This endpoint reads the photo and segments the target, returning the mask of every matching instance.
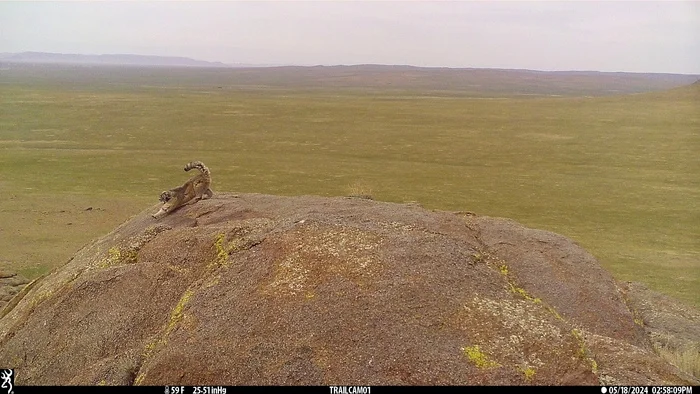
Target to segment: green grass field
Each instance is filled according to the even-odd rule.
[[[225,79],[198,84],[195,78],[182,86],[155,71],[138,76],[89,80],[58,78],[9,78],[0,73],[0,266],[33,277],[64,263],[81,246],[154,203],[161,191],[180,184],[189,176],[181,169],[189,160],[202,160],[212,169],[215,191],[250,192],[289,195],[345,196],[357,190],[370,190],[376,201],[420,201],[427,209],[468,210],[484,215],[510,217],[532,227],[550,230],[571,237],[594,254],[619,280],[635,280],[700,307],[700,85],[665,91],[621,96],[583,97],[510,96],[501,94],[476,95],[425,89],[353,89],[236,85]]]

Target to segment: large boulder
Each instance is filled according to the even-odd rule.
[[[287,197],[253,194],[220,194],[211,199],[188,205],[157,221],[150,216],[158,207],[150,208],[79,251],[70,262],[34,283],[0,311],[0,365],[17,369],[17,384],[116,384],[253,385],[284,384],[344,385],[525,384],[567,385],[590,384],[698,384],[693,379],[656,355],[641,323],[628,308],[624,292],[592,256],[569,239],[546,231],[529,229],[510,220],[478,216],[470,213],[430,211],[413,204],[386,203],[357,198]]]

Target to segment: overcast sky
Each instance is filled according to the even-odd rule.
[[[516,68],[544,70],[585,70],[682,73],[700,74],[700,1],[621,2],[497,1],[286,1],[77,2],[0,2],[0,52],[34,51],[91,54],[128,53],[150,55],[182,56],[224,63],[322,65],[373,63],[455,67]]]

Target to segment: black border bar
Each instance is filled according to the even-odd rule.
[[[500,393],[504,391],[511,392],[559,393],[564,392],[599,394],[700,394],[698,386],[359,386],[207,386],[189,386],[176,385],[172,386],[14,386],[12,394],[66,392],[79,394],[83,393],[110,394],[128,393],[159,394],[226,394],[249,393],[268,393],[351,394],[419,393],[428,393],[432,394],[449,393],[459,394],[472,393]],[[0,394],[5,394],[4,390],[0,390]]]

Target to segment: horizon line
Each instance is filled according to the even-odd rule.
[[[407,67],[421,69],[477,70],[512,71],[565,73],[597,73],[620,74],[652,74],[693,76],[700,77],[700,72],[695,73],[649,71],[605,71],[589,69],[546,69],[512,68],[494,66],[490,67],[446,66],[425,66],[409,64],[365,63],[303,64],[289,63],[285,64],[265,63],[229,63],[221,61],[200,60],[192,57],[176,55],[148,55],[133,53],[70,53],[35,51],[0,52],[0,55],[38,54],[72,56],[128,56],[170,59],[179,59],[211,64],[211,66],[199,65],[132,64],[112,63],[97,63],[96,65],[131,66],[166,67],[203,68],[259,68],[300,67],[304,68],[319,67],[355,67],[370,66],[393,67]],[[61,64],[91,64],[89,63],[74,63],[66,62]],[[45,62],[33,62],[37,64],[57,64]],[[30,60],[16,63],[32,63]],[[0,62],[9,60],[0,57]]]

